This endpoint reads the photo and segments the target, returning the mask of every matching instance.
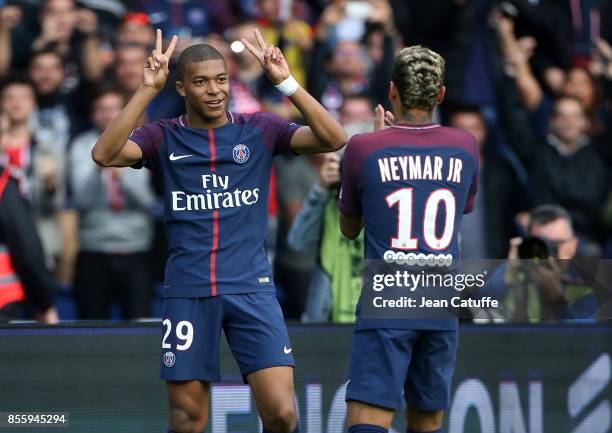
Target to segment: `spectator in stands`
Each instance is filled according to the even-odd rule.
[[[82,126],[83,122],[78,113],[79,108],[84,105],[78,102],[78,92],[66,89],[63,85],[66,79],[66,73],[62,57],[53,50],[43,50],[32,55],[28,73],[35,87],[39,110],[36,117],[36,125],[37,137],[42,141],[56,148],[58,154],[63,152],[73,134]]]
[[[495,103],[494,78],[496,69],[500,63],[499,48],[496,43],[493,30],[489,28],[487,16],[491,9],[501,2],[497,2],[485,0],[457,0],[450,8],[455,10],[455,14],[452,20],[447,21],[449,27],[445,27],[443,32],[438,31],[438,39],[443,41],[444,33],[448,34],[450,38],[445,58],[446,64],[445,84],[447,90],[444,100],[458,104],[468,104],[480,106],[484,114],[489,122],[490,107]],[[423,8],[431,13],[430,8]],[[439,8],[440,1],[435,2]]]
[[[148,18],[146,14],[141,12],[130,12],[125,15],[120,25],[118,26],[116,38],[117,46],[136,45],[141,45],[148,48],[153,46],[155,35]]]
[[[513,97],[513,92],[503,92],[501,96],[500,109],[507,112],[504,128],[507,141],[527,168],[529,177],[529,187],[535,205],[550,203],[561,205],[569,212],[578,235],[595,242],[603,243],[602,226],[603,205],[610,189],[609,158],[609,128],[600,135],[593,137],[594,118],[584,103],[594,104],[597,99],[589,88],[593,82],[589,79],[584,79],[584,74],[576,70],[570,74],[571,79],[564,84],[563,95],[554,100],[546,102],[539,84],[532,73],[525,55],[521,51],[514,36],[513,21],[497,15],[494,19],[505,56],[510,65],[502,79],[505,90],[519,88],[520,101]],[[539,122],[535,125],[528,116],[529,109],[540,111]],[[542,123],[542,114],[548,111],[537,107],[548,103],[552,109],[546,121]],[[590,110],[598,111],[591,106]]]
[[[544,137],[538,137],[530,131],[526,116],[520,116],[521,107],[514,107],[515,116],[513,124],[506,132],[509,144],[513,147],[528,169],[529,190],[536,205],[550,203],[559,204],[568,210],[579,236],[584,237],[583,242],[600,242],[602,238],[601,233],[603,206],[610,187],[610,173],[609,166],[599,145],[588,136],[589,121],[581,103],[578,99],[570,97],[561,97],[555,102],[548,135]]]
[[[315,253],[317,257],[317,263],[312,272],[305,309],[301,317],[302,322],[319,322],[352,323],[355,319],[355,307],[361,291],[363,244],[363,233],[355,240],[349,240],[341,234],[338,223],[338,211],[336,203],[338,196],[340,177],[340,153],[325,154],[319,173],[319,179],[312,186],[299,212],[293,221],[288,234],[288,245],[298,251]],[[340,110],[342,125],[354,134],[372,131],[372,106],[367,95],[354,95],[346,97]]]
[[[9,5],[8,6],[0,7],[0,77],[5,76],[9,71],[11,67],[13,50],[12,31],[19,23],[22,17],[22,12],[17,6]]]
[[[85,120],[80,113],[81,107],[86,107],[86,94],[80,93],[84,88],[68,90],[63,86],[66,77],[62,58],[56,51],[47,50],[33,54],[28,72],[36,90],[38,109],[31,118],[31,127],[36,146],[36,158],[39,175],[46,180],[43,184],[34,184],[33,200],[37,223],[46,253],[54,260],[51,266],[55,267],[55,262],[64,252],[63,237],[65,233],[63,229],[64,212],[67,195],[65,179],[66,151],[70,139],[82,126]]]
[[[288,244],[287,235],[293,221],[300,210],[312,185],[317,182],[321,165],[323,161],[322,155],[317,154],[302,158],[278,158],[275,162],[277,176],[278,214],[278,230],[275,261],[274,266],[274,279],[279,289],[281,295],[280,302],[286,318],[299,319],[305,307],[308,291],[310,277],[316,263],[316,253],[311,251],[298,252]]]
[[[512,320],[536,322],[579,318],[584,319],[596,319],[600,305],[605,305],[610,299],[609,288],[593,286],[594,275],[588,275],[588,269],[580,260],[582,245],[574,233],[570,216],[562,207],[554,205],[544,205],[531,210],[527,234],[540,239],[545,243],[549,258],[538,261],[524,260],[532,257],[528,251],[522,252],[521,245],[524,241],[521,237],[511,240],[507,264],[502,267],[503,283],[492,277],[498,284],[489,286],[489,294],[503,301],[506,318]],[[520,257],[520,252],[529,255]]]
[[[148,174],[144,171],[112,168],[101,168],[92,161],[90,153],[100,134],[120,112],[125,102],[124,95],[117,89],[104,89],[94,98],[91,117],[95,128],[79,135],[70,146],[70,175],[75,205],[79,213],[79,239],[80,249],[77,260],[74,288],[81,319],[109,319],[112,302],[117,299],[121,304],[124,318],[130,319],[150,316],[152,286],[148,252],[152,238],[152,224],[150,212],[154,199]]]
[[[3,87],[0,97],[0,109],[7,120],[7,127],[3,137],[2,147],[12,162],[14,176],[20,176],[24,195],[30,199],[33,207],[33,212],[42,240],[47,259],[47,265],[54,270],[56,259],[59,255],[61,248],[61,239],[58,235],[56,214],[59,209],[61,196],[64,189],[61,175],[62,171],[57,155],[49,150],[49,147],[37,139],[36,129],[32,128],[31,121],[36,113],[36,100],[32,83],[26,79],[16,78],[9,80]]]
[[[29,61],[30,53],[29,49],[37,31],[38,24],[36,20],[39,11],[38,6],[32,2],[7,2],[3,2],[0,8],[0,77],[6,76],[10,71],[19,70],[26,68]]]
[[[451,42],[457,34],[457,21],[464,18],[463,13],[465,6],[471,6],[476,2],[468,2],[464,0],[429,0],[424,8],[422,0],[389,0],[394,13],[395,25],[405,44],[425,46],[440,54],[446,60]]]
[[[537,133],[542,134],[546,133],[549,118],[553,110],[554,98],[560,96],[569,96],[579,99],[590,123],[588,131],[592,133],[598,133],[601,129],[599,106],[599,97],[595,78],[590,74],[588,70],[580,66],[574,66],[566,71],[557,67],[551,67],[545,70],[543,75],[546,86],[542,86],[534,74],[529,62],[533,51],[532,42],[525,46],[525,39],[516,39],[514,24],[512,19],[499,13],[494,13],[492,20],[497,30],[504,58],[507,73],[512,74],[515,78],[518,91],[525,109],[530,113],[532,123]],[[546,94],[546,87],[552,94],[552,98]]]
[[[370,132],[372,129],[372,120],[373,106],[368,94],[353,94],[345,97],[340,108],[340,122],[346,130],[349,137],[359,133]]]
[[[291,7],[282,8],[280,3],[275,0],[258,0],[257,2],[261,17],[259,25],[263,25],[261,31],[264,38],[269,43],[280,48],[289,66],[293,76],[302,86],[306,86],[306,60],[313,43],[312,31],[307,23],[293,17]]]
[[[379,62],[369,65],[366,48],[359,43],[359,38],[365,34],[365,22],[348,15],[347,2],[332,2],[324,10],[317,24],[315,38],[308,71],[308,89],[328,110],[337,115],[345,95],[368,92],[373,103],[388,106],[388,85],[393,64],[394,48],[393,35],[394,37],[393,14],[387,0],[372,2],[367,24],[384,28],[383,55]],[[356,36],[350,31],[346,32],[342,29],[351,29],[356,22],[363,23],[363,30]],[[348,22],[352,23],[349,27],[342,24]]]
[[[291,118],[293,113],[291,106],[288,101],[271,83],[265,75],[259,63],[242,45],[241,38],[249,38],[252,34],[253,28],[259,26],[254,22],[249,21],[236,25],[228,31],[228,36],[232,39],[233,47],[230,58],[234,72],[231,76],[232,97],[235,101],[230,101],[230,105],[237,112],[250,112],[262,109],[272,112],[284,118]]]
[[[31,181],[34,138],[29,122],[36,110],[36,100],[33,86],[31,82],[24,78],[16,77],[8,80],[3,86],[0,92],[0,111],[3,121],[3,131],[1,145],[3,155],[9,160],[12,167],[12,176],[20,176],[22,190],[25,196],[31,192],[29,185]],[[48,170],[43,176],[43,183],[52,184],[57,182],[53,170]]]
[[[53,50],[61,56],[66,69],[67,76],[71,78],[66,84],[71,88],[76,87],[81,79],[91,82],[96,82],[102,78],[103,70],[98,60],[99,40],[97,33],[97,17],[93,11],[84,8],[78,9],[74,0],[45,0],[40,15],[40,25],[41,31],[32,43],[32,52],[37,52],[43,50]]]
[[[470,133],[476,138],[480,151],[480,171],[478,191],[472,212],[463,216],[460,232],[460,238],[461,254],[463,259],[471,259],[504,258],[509,240],[516,235],[515,215],[529,208],[526,198],[524,187],[519,180],[515,170],[509,162],[494,152],[489,141],[489,133],[487,125],[478,107],[466,105],[454,107],[450,116],[449,126],[465,130]]]
[[[141,0],[142,10],[148,15],[150,23],[153,27],[161,29],[164,35],[177,35],[182,46],[176,47],[179,52],[185,47],[193,44],[202,42],[204,37],[213,32],[220,33],[229,26],[231,18],[229,7],[229,2],[213,1],[181,0],[157,1]]]
[[[57,323],[59,319],[57,311],[53,305],[53,297],[57,291],[57,284],[46,266],[42,246],[36,230],[29,203],[24,194],[26,179],[24,173],[27,169],[25,162],[27,158],[25,149],[20,143],[28,138],[28,131],[19,120],[31,109],[34,101],[32,86],[18,81],[14,81],[4,88],[1,95],[0,122],[0,322],[13,319],[18,319],[32,315],[38,320],[44,323]]]
[[[135,3],[130,0],[78,0],[78,4],[83,8],[90,10],[96,15],[98,24],[96,32],[100,39],[102,44],[109,45],[118,35],[118,30],[124,17],[129,15],[128,10],[135,8]]]
[[[138,44],[120,45],[116,51],[116,56],[114,68],[114,77],[118,85],[126,95],[127,98],[136,91],[142,82],[142,66],[149,54],[148,47]]]

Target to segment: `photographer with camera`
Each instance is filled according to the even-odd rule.
[[[503,272],[503,288],[498,294],[506,311],[506,319],[520,321],[536,322],[573,319],[594,319],[600,306],[592,286],[592,277],[586,274],[582,266],[577,266],[577,258],[583,255],[593,259],[592,252],[584,250],[574,233],[571,218],[566,210],[556,205],[542,205],[531,211],[526,237],[511,239],[508,259]]]

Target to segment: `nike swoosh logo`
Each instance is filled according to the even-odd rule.
[[[190,154],[188,155],[183,155],[175,156],[174,153],[171,153],[169,156],[170,161],[174,161],[189,157],[194,156]]]
[[[291,353],[292,352],[292,348],[287,348],[285,345],[284,347],[284,353],[287,354]]]

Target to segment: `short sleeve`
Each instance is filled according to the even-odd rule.
[[[361,186],[361,159],[354,143],[354,138],[351,138],[346,148],[342,162],[341,175],[341,185],[340,196],[337,203],[338,208],[341,213],[347,216],[358,216],[362,214],[362,209],[360,192]]]
[[[260,112],[254,118],[258,127],[262,129],[264,141],[267,144],[274,155],[291,152],[291,140],[294,134],[301,126],[273,114],[264,112]]]
[[[158,152],[164,140],[164,134],[162,125],[158,121],[138,128],[133,131],[128,138],[130,140],[136,143],[141,148],[143,156],[141,161],[132,167],[136,168],[140,168],[143,166],[151,170],[156,170],[158,159]]]

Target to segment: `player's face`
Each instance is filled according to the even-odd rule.
[[[215,119],[224,116],[228,105],[229,95],[229,80],[225,64],[223,60],[208,60],[206,61],[190,63],[186,65],[183,81],[177,82],[177,91],[186,98],[187,102],[191,107],[194,110],[205,119]]]

